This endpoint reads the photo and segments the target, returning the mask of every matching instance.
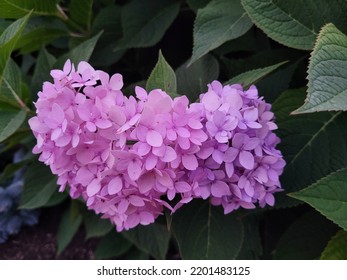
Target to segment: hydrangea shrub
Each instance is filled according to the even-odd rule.
[[[340,258],[336,251],[347,228],[345,198],[347,157],[346,70],[347,25],[345,19],[347,5],[342,1],[306,0],[304,9],[300,0],[271,2],[266,0],[194,0],[58,1],[44,0],[10,1],[0,0],[0,185],[8,186],[19,166],[8,157],[8,151],[21,150],[25,152],[22,196],[18,202],[21,211],[58,205],[62,211],[57,233],[58,253],[62,252],[82,226],[87,238],[97,237],[101,240],[95,252],[97,258],[108,258],[259,259],[295,259]],[[6,198],[0,208],[9,204],[7,187],[2,189],[1,196]]]

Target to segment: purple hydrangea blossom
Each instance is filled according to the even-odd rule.
[[[36,116],[29,120],[29,124],[37,140],[33,153],[40,154],[39,160],[50,166],[52,172],[58,176],[58,183],[62,192],[68,185],[71,198],[82,197],[89,208],[109,219],[115,224],[118,231],[152,223],[167,208],[173,212],[194,198],[210,198],[213,205],[223,205],[226,214],[238,208],[254,208],[257,202],[261,207],[274,204],[273,193],[281,190],[278,178],[285,164],[280,153],[275,147],[279,140],[272,131],[277,128],[273,121],[272,107],[260,98],[254,85],[244,92],[240,85],[222,86],[217,80],[210,84],[208,92],[200,95],[200,102],[191,104],[185,96],[173,98],[159,88],[148,92],[140,87],[135,87],[135,96],[126,97],[122,92],[123,80],[120,74],[109,75],[102,71],[96,70],[86,62],[80,62],[77,68],[68,60],[62,70],[52,70],[53,83],[45,82],[36,104]]]
[[[256,202],[261,207],[274,205],[274,193],[282,190],[279,179],[285,165],[281,152],[274,147],[279,143],[279,139],[273,132],[277,127],[273,121],[274,115],[271,111],[271,105],[265,102],[258,94],[256,87],[252,86],[245,92],[239,84],[222,86],[221,82],[215,81],[208,86],[208,91],[200,96],[200,101],[203,105],[204,124],[209,138],[202,146],[200,152],[197,153],[200,168],[199,172],[193,171],[189,177],[193,182],[197,182],[202,190],[202,198],[211,198],[211,203],[215,205],[223,205],[225,214],[241,207],[248,209],[255,208]]]

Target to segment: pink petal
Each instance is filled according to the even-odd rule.
[[[153,173],[152,172],[148,172],[139,177],[138,182],[138,186],[140,194],[141,193],[145,193],[151,190],[155,185],[155,178]]]
[[[182,137],[190,137],[190,133],[189,130],[183,127],[178,127],[177,132],[178,135]]]
[[[114,74],[111,78],[109,84],[111,89],[114,90],[119,90],[123,87],[124,83],[123,85],[123,79],[121,74]]]
[[[140,218],[140,223],[143,225],[147,225],[153,223],[155,219],[154,218],[153,214],[149,212],[145,212],[147,211],[143,212],[140,212],[139,216]]]
[[[149,130],[147,133],[146,138],[146,142],[153,147],[160,147],[163,143],[163,139],[160,133],[154,130]]]
[[[192,170],[196,170],[198,166],[198,162],[195,156],[196,155],[183,155],[182,158],[182,163],[185,168],[192,171]]]
[[[87,187],[87,195],[89,196],[93,196],[99,192],[101,188],[101,186],[99,181],[96,177],[95,179],[93,179]]]
[[[248,122],[253,122],[257,120],[258,118],[258,109],[256,108],[250,108],[252,109],[248,109],[244,111],[244,119]]]
[[[246,151],[241,151],[239,155],[239,159],[240,163],[244,168],[249,170],[253,169],[254,165],[254,158],[252,154],[250,152]]]
[[[112,124],[109,120],[103,119],[98,119],[95,124],[96,124],[96,126],[102,129],[104,129],[108,128],[112,126]]]
[[[229,186],[224,182],[222,181],[217,181],[213,183],[212,182],[211,191],[212,195],[216,197],[220,197],[232,194],[230,192]]]
[[[191,184],[190,186],[187,182],[183,181],[178,181],[180,182],[175,183],[175,187],[178,192],[183,193],[191,191],[192,189]]]
[[[268,205],[273,206],[274,206],[275,202],[275,198],[274,197],[271,193],[267,193],[265,197],[265,201]]]
[[[118,176],[114,178],[108,183],[108,193],[111,195],[113,195],[117,193],[122,190],[123,186],[123,182],[121,178]]]
[[[225,170],[228,177],[231,178],[234,173],[234,165],[231,161],[231,163],[225,163]]]
[[[146,90],[141,87],[137,86],[135,88],[136,97],[140,100],[146,100],[147,98],[147,94]]]
[[[124,199],[123,199],[119,202],[118,207],[118,209],[119,213],[123,213],[122,214],[126,212],[128,208],[129,204],[128,200]]]
[[[222,127],[226,119],[225,113],[224,113],[220,111],[216,111],[213,115],[213,121],[217,127]]]
[[[145,164],[146,171],[147,170],[151,170],[157,165],[158,159],[157,157],[151,154],[147,157]]]
[[[188,126],[189,126],[193,129],[199,129],[203,128],[203,126],[200,121],[199,121],[195,119],[189,119],[188,122]]]
[[[239,153],[239,150],[235,148],[231,147],[225,152],[224,157],[224,159],[223,159],[226,163],[230,163],[233,162]]]
[[[202,97],[202,101],[201,101],[204,105],[207,110],[212,112],[216,110],[220,107],[221,103],[221,101],[218,95],[213,91],[209,91]]]
[[[146,205],[145,204],[144,200],[140,197],[136,195],[131,195],[129,198],[129,202],[133,205],[137,207],[141,207]]]
[[[128,174],[130,178],[130,179],[134,181],[138,179],[142,171],[142,166],[141,161],[137,160],[131,160],[128,165],[127,172],[128,170]]]
[[[172,147],[168,146],[167,146],[165,151],[165,155],[160,159],[164,162],[170,162],[176,159],[177,158],[177,154],[176,152]]]

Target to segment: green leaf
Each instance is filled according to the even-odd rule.
[[[195,12],[199,9],[200,9],[206,6],[210,1],[211,0],[187,0],[187,3],[191,9]]]
[[[115,228],[108,219],[102,219],[102,218],[91,211],[87,211],[85,216],[84,219],[84,223],[86,231],[86,239],[87,239],[95,237],[100,237],[105,235],[113,229]]]
[[[241,219],[243,226],[244,230],[244,234],[242,246],[238,255],[236,259],[243,260],[249,259],[251,260],[260,259],[263,253],[262,240],[260,235],[259,220],[261,216],[257,212],[253,213],[249,210],[245,210],[249,212]],[[258,210],[253,210],[256,211]]]
[[[52,55],[44,48],[42,48],[39,53],[35,66],[34,72],[32,77],[31,84],[32,92],[33,96],[33,100],[37,100],[37,92],[41,90],[42,88],[43,82],[51,79],[50,72],[53,66],[56,62],[56,58]]]
[[[81,25],[87,27],[88,31],[89,30],[91,26],[92,14],[93,0],[86,0],[82,1],[78,0],[71,0],[69,7],[69,11],[71,19]]]
[[[66,200],[69,196],[67,192],[57,192],[57,191],[53,193],[53,194],[45,204],[44,207],[50,207],[55,206],[61,203]]]
[[[347,258],[347,232],[341,230],[330,240],[327,246],[322,253],[321,257],[319,258],[322,260],[346,260]]]
[[[242,5],[254,23],[268,35],[272,39],[280,43],[293,48],[308,50],[312,49],[316,38],[321,27],[328,22],[332,22],[340,26],[347,27],[347,20],[345,16],[347,12],[347,3],[343,1],[309,0],[304,1],[298,0],[285,1],[277,0],[241,0]]]
[[[99,66],[108,66],[113,64],[121,58],[125,52],[125,50],[117,51],[113,51],[118,45],[117,41],[121,39],[123,34],[121,28],[121,7],[117,5],[112,5],[101,9],[95,17],[93,21],[92,30],[93,34],[103,30],[104,32],[98,42],[97,47],[98,51],[93,53],[91,60],[92,65]],[[106,52],[109,55],[105,55]]]
[[[331,237],[336,233],[337,227],[324,217],[315,211],[309,211],[292,223],[288,229],[284,232],[279,241],[274,256],[275,259],[288,260],[294,260],[315,259],[319,258],[320,254]]]
[[[155,89],[161,89],[165,91],[171,95],[171,96],[175,96],[177,91],[177,86],[176,77],[175,73],[171,67],[167,62],[164,57],[160,50],[158,61],[151,73],[147,81],[146,86],[147,91],[149,91]]]
[[[346,128],[347,118],[347,114],[342,112],[335,113],[327,112],[323,112],[312,114],[304,114],[292,116],[290,112],[303,102],[305,95],[305,89],[289,90],[283,93],[273,104],[273,109],[279,129],[276,133],[280,138],[282,142],[277,146],[282,152],[287,163],[283,173],[280,178],[284,192],[276,195],[277,200],[276,207],[284,207],[296,205],[300,202],[291,198],[285,194],[297,191],[306,187],[314,183],[324,177],[342,168],[347,167],[347,132]]]
[[[32,165],[30,165],[26,172],[24,188],[23,191],[20,204],[20,208],[25,209],[32,209],[41,207],[46,205],[54,193],[58,191],[58,187],[56,183],[56,178],[51,172],[49,168],[43,164],[35,161]]]
[[[145,252],[157,259],[165,259],[169,245],[170,235],[165,225],[157,224],[159,223],[156,223],[145,226],[140,225],[135,228],[128,231],[122,232],[123,236],[133,243],[140,249]]]
[[[7,103],[21,110],[21,100],[22,96],[21,87],[22,78],[21,75],[21,71],[17,64],[10,58],[7,63],[7,65],[3,73],[2,80],[2,84],[0,81],[0,101]]]
[[[109,233],[104,237],[103,237],[97,246],[95,251],[95,255],[96,259],[106,259],[118,257],[122,256],[124,254],[129,251],[133,244],[126,239],[120,234],[115,231],[113,231]]]
[[[3,75],[7,65],[10,58],[10,56],[19,38],[21,33],[29,18],[31,14],[30,12],[29,14],[22,18],[12,23],[0,36],[0,86],[1,86],[3,79]],[[1,12],[1,7],[0,10]]]
[[[63,23],[57,20],[53,20],[50,18],[35,17],[30,19],[24,29],[21,35],[16,44],[15,49],[19,49],[22,54],[29,53],[38,50],[43,46],[49,43],[58,38],[64,37],[68,37],[68,31]]]
[[[63,215],[58,228],[57,237],[57,245],[58,243],[57,251],[57,255],[61,254],[67,246],[72,240],[74,236],[77,232],[82,222],[82,217],[79,211],[79,209],[78,205],[72,202],[70,207]]]
[[[161,0],[148,0],[146,1],[138,0],[131,1],[122,8],[122,22],[123,38],[118,42],[118,46],[114,50],[128,49],[127,48],[149,47],[154,45],[159,42],[178,14],[180,5],[178,1],[170,0],[163,1]]]
[[[101,30],[98,34],[87,40],[71,50],[70,52],[60,57],[59,58],[55,64],[54,67],[61,68],[64,64],[67,59],[69,59],[77,66],[80,61],[88,61],[92,54],[95,48],[96,44],[102,33],[102,31]]]
[[[7,18],[19,18],[24,16],[33,10],[33,15],[50,16],[57,16],[58,14],[57,4],[57,0],[0,0],[0,17]]]
[[[347,167],[327,176],[308,187],[298,192],[290,193],[290,196],[296,198],[305,202],[309,204],[321,213],[347,231],[347,191],[346,193],[347,185]]]
[[[200,93],[207,91],[207,84],[218,78],[219,74],[219,66],[218,62],[214,57],[210,55],[206,55],[192,64],[193,65],[188,66],[189,60],[185,63],[176,70],[177,82],[177,92],[181,95],[185,95],[193,102],[197,100]]]
[[[17,111],[19,110],[7,110],[1,109],[0,112],[0,142],[4,141],[5,140],[10,136],[21,126],[24,121],[26,117],[26,112],[23,110]]]
[[[237,83],[242,84],[244,88],[248,88],[249,86],[254,84],[268,75],[278,68],[288,62],[286,61],[278,63],[277,64],[262,68],[251,70],[238,75],[224,83],[227,84],[233,84]]]
[[[319,35],[313,51],[311,55],[308,71],[308,93],[305,104],[292,113],[307,113],[319,111],[324,111],[347,110],[347,56],[346,52],[347,48],[347,36],[341,32],[332,24],[327,24],[322,29]]]
[[[241,221],[233,214],[224,215],[221,207],[212,206],[209,202],[198,200],[189,203],[181,208],[173,215],[173,219],[171,227],[174,235],[177,241],[182,259],[235,259],[241,251],[244,235],[244,230]]]
[[[228,41],[239,37],[246,33],[252,26],[252,22],[251,21],[242,7],[239,1],[221,0],[213,0],[202,9],[199,9],[194,24],[194,43],[192,59],[190,63],[194,62],[204,55]]]

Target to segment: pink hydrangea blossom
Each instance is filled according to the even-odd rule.
[[[279,140],[273,132],[277,127],[273,121],[274,117],[270,107],[258,94],[257,89],[253,86],[244,91],[240,85],[230,85],[224,86],[216,80],[208,86],[208,91],[200,96],[200,102],[190,104],[186,96],[173,98],[161,89],[156,89],[149,92],[140,87],[136,87],[134,96],[127,97],[122,93],[123,79],[119,73],[110,76],[101,70],[96,70],[86,62],[81,62],[75,67],[68,59],[62,70],[51,70],[52,82],[45,82],[36,102],[36,115],[29,120],[29,124],[37,140],[33,153],[40,154],[39,160],[50,166],[52,173],[57,174],[61,192],[67,187],[72,198],[83,197],[88,208],[114,223],[118,231],[131,229],[139,224],[146,225],[152,223],[166,208],[173,212],[183,205],[195,198],[210,199],[212,204],[223,206],[226,214],[241,207],[251,209],[258,203],[260,207],[274,204],[274,193],[280,191],[279,175],[282,173],[285,163],[276,147]]]

